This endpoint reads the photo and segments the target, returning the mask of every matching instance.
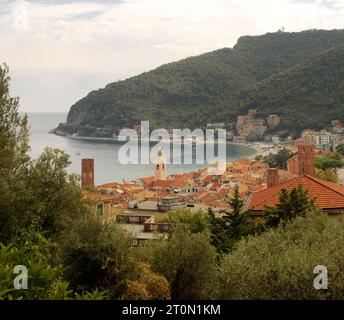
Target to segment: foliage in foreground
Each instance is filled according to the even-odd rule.
[[[258,234],[245,238],[250,233],[247,216],[242,213],[242,202],[237,191],[231,201],[232,212],[221,218],[209,215],[182,210],[170,213],[165,221],[175,225],[167,240],[161,240],[136,249],[131,246],[130,236],[114,225],[103,224],[92,215],[82,196],[78,178],[68,173],[69,157],[60,150],[46,149],[36,161],[29,158],[27,118],[18,115],[18,100],[9,96],[8,68],[0,66],[0,299],[88,299],[211,299],[215,298],[232,299],[280,299],[343,298],[344,237],[343,222],[333,223],[316,210],[313,201],[302,188],[281,192],[279,206],[266,208],[267,218]],[[313,287],[313,267],[320,264],[327,266],[330,273],[329,291],[316,291]],[[14,268],[18,265],[25,265],[29,270],[29,290],[13,290]]]
[[[216,273],[216,253],[214,247],[211,246],[208,232],[192,233],[188,226],[178,226],[172,233],[168,241],[164,240],[152,244],[151,251],[151,255],[149,261],[153,270],[158,273],[166,277],[170,284],[171,288],[171,298],[181,300],[207,299],[211,299],[213,295],[214,283],[213,279]]]
[[[229,252],[234,249],[236,244],[241,238],[245,237],[254,232],[254,228],[253,224],[250,220],[248,212],[244,212],[243,209],[244,201],[241,199],[238,188],[235,188],[233,197],[230,199],[229,203],[231,207],[231,212],[225,212],[222,217],[216,217],[214,213],[210,208],[208,212],[209,226],[211,233],[211,243],[216,249],[219,254],[225,254]]]
[[[220,269],[218,282],[219,286],[218,298],[225,299],[343,299],[344,273],[343,275],[344,261],[344,223],[331,220],[322,213],[317,211],[303,217],[299,217],[294,221],[276,229],[272,229],[258,237],[250,237],[248,241],[241,241],[236,251],[225,257]],[[314,267],[322,264],[328,268],[329,276],[329,290],[316,290],[313,286],[314,276]]]
[[[106,293],[96,290],[89,292],[77,293],[72,290],[67,281],[63,281],[63,271],[61,266],[52,267],[47,261],[47,257],[42,256],[42,249],[32,247],[23,249],[20,249],[14,246],[5,246],[0,243],[0,300],[8,299],[11,300],[67,300],[76,299],[80,300],[97,299],[107,299]],[[14,288],[14,279],[22,272],[14,273],[15,266],[24,266],[29,270],[27,282],[28,289],[18,290]],[[44,245],[42,241],[39,245]],[[23,284],[22,280],[18,283]]]

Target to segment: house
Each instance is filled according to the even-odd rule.
[[[262,216],[265,206],[274,206],[278,204],[280,192],[284,189],[291,190],[299,186],[303,186],[309,196],[315,199],[315,204],[323,211],[332,216],[336,216],[341,215],[344,211],[344,187],[315,177],[315,167],[314,160],[315,158],[314,145],[308,144],[300,144],[298,147],[298,153],[288,160],[288,170],[280,170],[276,168],[269,168],[267,175],[267,184],[268,188],[251,194],[246,201],[248,209],[253,212],[252,216],[254,219]]]
[[[279,202],[279,194],[284,189],[291,190],[299,186],[303,186],[310,197],[315,198],[315,204],[323,211],[332,216],[338,216],[344,212],[344,187],[338,185],[309,175],[302,175],[294,178],[253,194],[250,199],[248,209],[253,212],[253,216],[258,216],[262,214],[265,206],[276,206]]]
[[[160,199],[162,200],[158,203],[158,210],[161,211],[165,212],[171,210],[179,208],[183,208],[186,207],[186,202],[184,198],[183,197],[175,196],[166,196]]]
[[[240,115],[237,118],[237,123],[236,128],[239,135],[239,136],[243,136],[246,137],[252,134],[254,134],[258,136],[263,136],[267,129],[265,125],[265,119],[255,119],[255,117],[257,113],[256,109],[250,109],[247,115],[246,116]],[[233,140],[234,140],[238,141],[236,136]]]
[[[267,125],[270,127],[276,126],[280,124],[281,121],[280,116],[276,115],[269,115],[267,118]]]
[[[116,221],[119,227],[128,232],[132,237],[132,245],[137,246],[141,245],[148,241],[157,240],[163,238],[167,238],[167,233],[170,229],[170,225],[162,223],[155,223],[155,215],[149,212],[141,211],[140,210],[136,211],[127,210],[120,215],[118,215]]]
[[[100,218],[100,220],[104,222],[107,221],[111,221],[115,219],[117,215],[121,214],[125,209],[128,205],[126,203],[121,201],[121,198],[107,195],[104,195],[99,192],[91,191],[87,190],[83,190],[83,198],[89,201],[90,208],[93,213]]]

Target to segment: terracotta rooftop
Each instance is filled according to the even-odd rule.
[[[212,191],[218,191],[222,186],[222,184],[216,182],[214,183],[213,183],[209,190]]]
[[[154,181],[155,181],[155,177],[153,176],[149,177],[141,178],[139,180],[144,183],[150,183]]]
[[[267,168],[267,164],[266,163],[257,161],[258,162],[254,162],[251,166],[252,169],[258,169]]]
[[[254,193],[249,204],[249,209],[256,211],[260,211],[264,210],[264,206],[273,206],[279,204],[279,194],[283,188],[290,190],[302,185],[308,192],[309,196],[315,198],[316,205],[322,209],[337,209],[344,208],[344,188],[336,184],[308,175],[304,175],[289,180],[267,189]]]
[[[107,202],[114,201],[112,200],[118,199],[118,196],[104,195],[100,194],[102,193],[86,190],[82,190],[82,193],[84,198],[92,201]]]

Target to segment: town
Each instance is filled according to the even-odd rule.
[[[224,172],[216,175],[211,169],[214,164],[194,172],[168,175],[168,165],[162,149],[158,153],[158,158],[152,166],[152,176],[140,178],[134,181],[126,182],[111,182],[95,186],[95,180],[94,159],[82,159],[82,185],[84,197],[89,200],[93,211],[102,221],[112,221],[117,223],[133,234],[133,244],[137,245],[145,241],[164,237],[169,229],[169,225],[163,221],[164,214],[170,210],[186,208],[200,214],[206,213],[210,207],[219,216],[230,209],[229,200],[237,187],[245,205],[245,209],[250,210],[252,219],[257,220],[261,219],[265,205],[276,205],[278,201],[278,194],[283,188],[292,189],[300,185],[304,186],[312,197],[316,197],[318,206],[331,216],[338,216],[344,208],[344,190],[343,169],[339,167],[330,169],[337,178],[338,184],[317,177],[315,159],[324,159],[340,147],[344,140],[344,130],[339,120],[333,120],[331,130],[323,130],[319,132],[305,130],[299,139],[294,140],[290,137],[283,140],[276,136],[265,135],[265,142],[256,142],[252,144],[258,153],[249,159],[242,159],[227,163]],[[233,142],[246,143],[251,135],[263,137],[267,127],[276,126],[281,122],[279,115],[271,115],[266,119],[255,119],[256,110],[250,109],[247,116],[238,116],[236,127],[238,135],[233,135]],[[270,155],[277,154],[285,149],[292,155],[287,159],[285,168],[270,167],[264,159]],[[208,127],[220,128],[224,124],[208,124]]]

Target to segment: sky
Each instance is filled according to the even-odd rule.
[[[344,29],[344,0],[153,0],[0,0],[0,63],[6,63],[10,68],[12,94],[21,98],[20,111],[25,112],[67,112],[72,105],[91,91],[102,88],[108,83],[122,80],[152,69],[162,64],[225,47],[233,47],[241,35],[258,35],[279,30],[283,27],[289,32],[310,29]]]

